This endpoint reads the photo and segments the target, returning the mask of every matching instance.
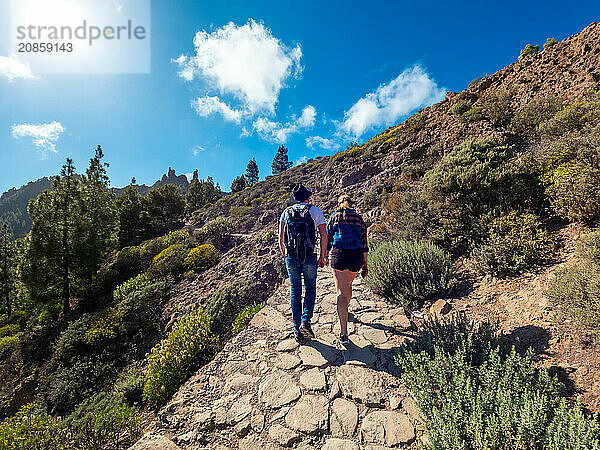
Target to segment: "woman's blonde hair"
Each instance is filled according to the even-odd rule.
[[[354,203],[352,199],[349,195],[345,194],[341,194],[338,198],[338,205],[343,208],[352,208],[352,207]],[[343,215],[344,221],[345,219],[345,212],[344,210]]]

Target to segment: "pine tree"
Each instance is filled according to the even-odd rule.
[[[78,212],[81,218],[78,222],[79,246],[75,249],[77,260],[77,271],[80,277],[91,284],[93,276],[99,269],[106,255],[116,247],[118,240],[118,218],[114,208],[115,196],[109,187],[109,181],[106,171],[110,164],[102,162],[103,155],[102,148],[98,145],[94,157],[90,159],[90,165],[80,183],[81,197],[80,195],[81,205]]]
[[[289,169],[293,164],[288,159],[288,150],[284,145],[280,145],[277,151],[272,164],[272,172],[274,175],[282,172]]]
[[[53,301],[57,298],[62,298],[64,312],[70,311],[70,298],[72,289],[71,280],[74,264],[73,258],[80,236],[78,232],[80,216],[77,211],[81,204],[79,181],[74,172],[74,168],[71,158],[66,163],[62,168],[61,175],[53,177],[51,190],[43,191],[36,199],[31,201],[28,208],[32,221],[32,229],[25,239],[25,252],[21,262],[21,270],[23,282],[28,289],[32,300],[44,302]]]
[[[140,243],[142,239],[146,234],[145,229],[142,222],[144,217],[142,213],[144,208],[143,198],[131,184],[115,201],[115,208],[117,212],[119,227],[119,248],[129,245],[136,245]]]
[[[7,223],[3,223],[0,235],[0,281],[3,295],[2,296],[6,306],[7,317],[10,318],[11,314],[11,303],[10,299],[12,275],[15,249],[11,234],[10,229]]]
[[[259,169],[254,157],[248,163],[245,176],[246,180],[248,186],[253,186],[259,179]]]
[[[186,202],[186,209],[189,214],[199,209],[202,205],[202,187],[198,177],[198,170],[196,169],[193,174],[193,178],[188,189],[188,191],[185,198]]]
[[[231,188],[232,193],[241,191],[245,189],[246,185],[246,181],[245,177],[242,175],[237,177],[232,181]]]

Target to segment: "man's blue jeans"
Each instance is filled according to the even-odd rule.
[[[291,285],[291,306],[294,326],[297,330],[303,320],[309,322],[312,319],[316,295],[317,261],[317,256],[315,252],[303,262],[295,259],[289,256],[285,258],[286,265]],[[304,301],[302,305],[302,276],[304,279],[305,290]]]

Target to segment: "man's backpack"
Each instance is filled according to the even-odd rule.
[[[314,223],[310,211],[311,205],[307,205],[301,209],[289,207],[284,230],[284,242],[288,255],[299,261],[303,261],[314,252],[316,241],[316,236]]]

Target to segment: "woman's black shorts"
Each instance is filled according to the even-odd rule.
[[[363,266],[364,258],[362,249],[351,249],[351,250],[333,247],[330,254],[330,264],[333,269],[340,270],[349,270],[353,272],[359,272]]]

